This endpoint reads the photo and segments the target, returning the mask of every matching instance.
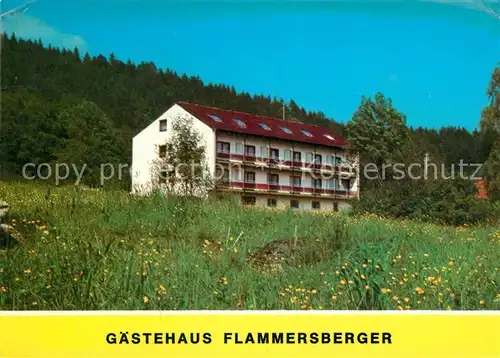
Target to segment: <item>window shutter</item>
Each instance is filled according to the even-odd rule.
[[[288,161],[292,160],[291,159],[291,150],[287,149],[285,150],[284,151],[284,159]]]

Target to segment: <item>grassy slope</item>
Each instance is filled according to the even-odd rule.
[[[9,309],[295,309],[499,309],[498,271],[500,230],[493,228],[451,228],[413,222],[384,220],[376,217],[347,217],[334,213],[271,212],[266,210],[247,210],[227,201],[198,203],[160,197],[134,198],[118,192],[81,191],[70,188],[51,188],[34,184],[0,183],[0,197],[11,205],[10,218],[27,239],[25,244],[0,252],[0,309]],[[294,237],[295,231],[299,237],[309,237],[311,244],[304,252],[294,254],[291,266],[280,272],[262,272],[245,261],[249,252],[273,240]],[[327,258],[317,262],[325,251]]]

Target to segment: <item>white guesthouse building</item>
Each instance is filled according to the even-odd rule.
[[[359,197],[359,167],[357,159],[349,157],[346,151],[348,143],[337,134],[319,126],[187,103],[179,101],[133,138],[132,179],[132,191],[136,193],[146,193],[160,183],[158,177],[152,174],[152,166],[165,152],[165,144],[172,129],[172,123],[176,118],[185,117],[192,119],[194,128],[202,135],[205,147],[208,168],[212,176],[219,178],[216,190],[238,196],[243,204],[276,207],[288,207],[304,209],[339,210],[349,207],[349,201]]]

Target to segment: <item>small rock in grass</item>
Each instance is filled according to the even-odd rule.
[[[0,200],[0,222],[2,222],[4,218],[5,218],[9,211],[9,206],[7,202],[3,201]]]

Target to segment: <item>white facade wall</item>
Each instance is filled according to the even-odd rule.
[[[215,133],[213,129],[193,116],[178,105],[174,105],[133,138],[132,168],[131,172],[132,178],[132,191],[138,193],[146,193],[150,191],[154,185],[155,178],[152,177],[152,171],[155,161],[159,159],[159,146],[165,144],[167,140],[172,132],[172,126],[174,119],[181,117],[193,119],[193,128],[201,134],[206,149],[205,154],[207,159],[207,163],[210,173],[214,173],[215,169],[216,152],[215,141]],[[160,120],[167,119],[167,131],[160,131]]]

